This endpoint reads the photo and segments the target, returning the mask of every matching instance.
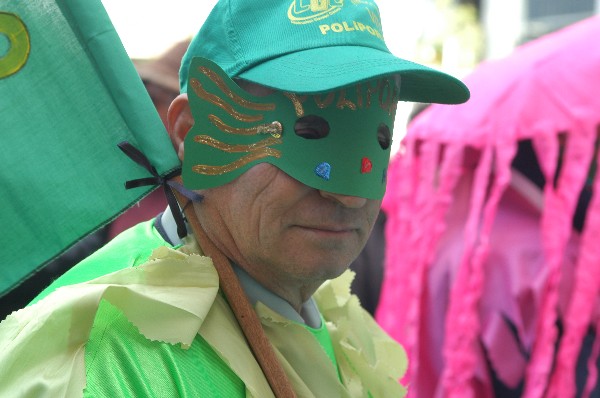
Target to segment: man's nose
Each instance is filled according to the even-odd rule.
[[[320,195],[325,198],[332,200],[348,208],[361,208],[367,203],[367,199],[362,197],[345,195],[333,193],[327,191],[319,190]]]

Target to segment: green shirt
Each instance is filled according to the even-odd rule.
[[[83,390],[87,396],[184,397],[189,396],[272,397],[272,391],[250,350],[230,308],[219,292],[218,276],[210,258],[200,255],[193,239],[186,239],[186,244],[176,249],[168,247],[148,222],[131,229],[59,279],[32,305],[9,316],[0,326],[0,396],[36,397],[41,396],[81,396]],[[384,333],[350,293],[350,272],[325,283],[313,296],[323,320],[321,328],[312,330],[277,313],[261,302],[255,303],[255,309],[265,332],[298,397],[402,397],[406,390],[397,382],[407,368],[403,349]]]

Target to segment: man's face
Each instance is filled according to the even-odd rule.
[[[197,215],[212,240],[228,257],[240,265],[263,285],[273,288],[273,284],[281,286],[304,286],[314,289],[325,280],[335,277],[342,273],[357,256],[364,246],[376,219],[381,201],[349,196],[335,195],[308,187],[294,179],[273,165],[263,163],[253,167],[233,181],[225,185],[203,191],[205,198],[197,207]]]

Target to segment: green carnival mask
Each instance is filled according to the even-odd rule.
[[[299,181],[318,190],[373,199],[381,199],[384,195],[394,119],[399,91],[393,78],[381,78],[319,95],[310,95],[276,92],[264,97],[254,96],[243,90],[215,64],[207,59],[195,57],[189,70],[188,96],[195,123],[186,137],[183,170],[184,185],[190,189],[203,189],[223,185],[233,180],[258,163],[267,162],[277,167]]]

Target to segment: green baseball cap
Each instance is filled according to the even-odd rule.
[[[200,56],[211,60],[221,67],[231,78],[240,78],[279,90],[298,93],[319,93],[393,74],[399,75],[401,79],[400,100],[417,102],[454,104],[468,101],[470,91],[460,80],[434,69],[394,56],[385,45],[378,7],[373,0],[248,0],[219,0],[198,33],[193,39],[182,61],[180,73],[181,92],[187,92],[188,72],[192,58]]]

